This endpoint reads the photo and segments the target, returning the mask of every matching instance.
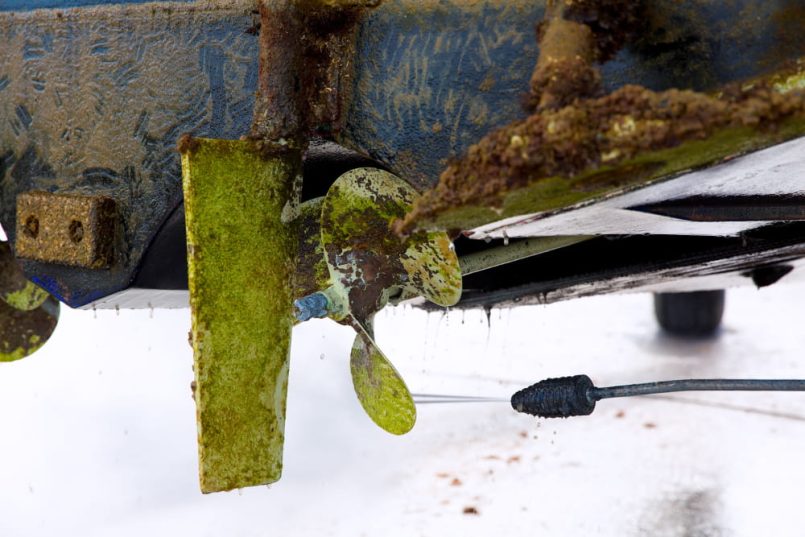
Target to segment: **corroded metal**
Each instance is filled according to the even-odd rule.
[[[355,80],[343,142],[368,154],[422,190],[434,186],[446,163],[458,158],[490,131],[527,116],[523,104],[540,51],[534,35],[534,24],[544,18],[545,2],[528,0],[467,2],[459,0],[387,0],[369,13],[361,26],[356,55]],[[801,37],[805,13],[789,1],[743,2],[655,0],[647,3],[639,21],[640,36],[600,69],[603,92],[610,92],[626,84],[638,84],[650,89],[689,88],[698,91],[716,91],[718,87],[786,68],[787,63],[805,54],[805,41]],[[621,2],[597,2],[603,6],[617,5]],[[745,16],[750,4],[753,16]]]
[[[788,90],[776,83],[781,74],[740,86],[727,87],[714,96],[688,91],[673,90],[656,92],[637,86],[627,86],[604,97],[579,101],[558,110],[544,110],[511,125],[492,132],[471,148],[465,157],[449,165],[435,188],[425,193],[405,219],[397,224],[397,230],[403,234],[419,227],[430,229],[469,229],[516,215],[571,208],[576,204],[640,185],[646,185],[684,170],[706,165],[805,135],[805,90]],[[784,79],[805,78],[805,62],[801,62]]]
[[[273,482],[281,476],[291,328],[292,279],[297,245],[292,227],[282,221],[281,214],[293,197],[293,185],[301,164],[299,153],[291,151],[278,156],[265,153],[256,142],[197,139],[185,139],[182,148],[188,251],[189,284],[192,315],[192,342],[194,351],[201,490],[205,493]]]
[[[350,355],[350,366],[354,389],[364,410],[379,427],[392,434],[401,435],[411,431],[416,421],[416,407],[412,397],[404,381],[392,364],[379,348],[373,339],[371,333],[371,323],[365,324],[356,321],[352,323],[357,333]]]
[[[538,33],[540,50],[539,58],[530,82],[531,93],[528,104],[530,109],[547,109],[558,108],[571,103],[578,98],[593,96],[601,91],[601,75],[592,65],[596,57],[596,36],[588,25],[565,17],[574,4],[559,0],[549,5],[546,15]]]
[[[294,280],[294,297],[301,297],[312,294],[329,286],[330,277],[321,240],[321,212],[324,198],[320,197],[300,204],[297,210],[297,215],[293,222],[298,240],[298,256]]]
[[[402,240],[390,232],[389,226],[396,219],[404,215],[416,198],[416,192],[402,180],[387,172],[374,168],[358,168],[343,175],[333,184],[325,198],[321,218],[322,241],[332,282],[344,289],[348,297],[349,311],[359,319],[365,320],[386,305],[390,299],[401,295],[422,296],[438,305],[449,306],[457,302],[461,294],[461,276],[457,258],[447,234],[421,232]]]
[[[0,198],[0,222],[13,243],[16,238],[16,196],[30,190],[111,197],[119,203],[121,249],[113,270],[101,271],[26,260],[23,264],[26,274],[71,307],[81,306],[130,285],[143,254],[162,223],[182,200],[181,169],[175,141],[183,133],[234,139],[248,132],[257,81],[257,37],[244,31],[253,25],[252,0],[205,0],[200,2],[138,5],[101,5],[64,10],[0,13]]]
[[[42,262],[76,266],[91,269],[109,268],[114,261],[117,215],[116,202],[112,199],[101,196],[54,194],[43,192],[27,192],[17,196],[17,231],[15,249],[18,257]]]
[[[461,297],[462,282],[458,259],[447,234],[440,232],[422,232],[402,240],[389,231],[390,223],[408,211],[417,193],[402,180],[385,171],[374,168],[358,168],[345,173],[332,185],[322,205],[321,218],[321,240],[332,284],[322,291],[297,300],[297,317],[301,320],[314,316],[321,317],[326,315],[352,326],[357,333],[351,354],[351,369],[354,389],[365,411],[378,426],[394,434],[404,434],[414,426],[416,413],[412,398],[400,375],[378,347],[371,336],[371,320],[374,314],[391,301],[420,296],[442,306],[454,305]]]
[[[304,144],[307,134],[333,136],[341,130],[345,119],[344,108],[352,88],[355,48],[358,24],[367,7],[372,7],[380,3],[361,0],[264,0],[259,3],[261,24],[260,39],[260,64],[258,93],[254,114],[251,136],[266,143],[285,144]]]
[[[227,0],[122,5],[118,2],[81,8],[27,11],[42,4],[40,0],[22,0],[0,15],[0,168],[0,222],[13,241],[15,236],[14,198],[26,190],[102,193],[119,201],[123,250],[116,269],[102,272],[25,261],[25,272],[71,306],[82,306],[128,286],[154,234],[181,199],[179,158],[174,149],[177,136],[188,131],[200,136],[235,139],[249,132],[258,84],[259,42],[253,1]],[[544,1],[386,0],[375,7],[360,1],[365,9],[346,33],[333,33],[339,45],[326,44],[342,62],[321,62],[322,69],[305,68],[304,87],[315,88],[316,103],[310,129],[362,151],[422,190],[434,185],[447,162],[463,154],[488,131],[526,117],[522,103],[539,50],[533,24],[544,16]],[[713,90],[723,84],[782,69],[786,63],[805,54],[802,8],[787,0],[744,2],[657,0],[649,3],[640,24],[644,34],[601,68],[604,92],[632,82],[657,91],[673,87]],[[85,0],[54,0],[54,5],[84,5]],[[322,0],[321,5],[353,3]],[[311,52],[326,41],[314,40]],[[289,44],[302,37],[289,34]]]
[[[508,217],[562,209],[630,187],[647,184],[685,169],[708,164],[805,134],[805,90],[791,90],[775,81],[780,75],[725,87],[715,96],[689,91],[670,90],[658,93],[641,86],[625,86],[604,97],[595,97],[600,90],[600,77],[592,62],[610,59],[629,36],[634,37],[642,2],[557,1],[550,3],[540,36],[541,52],[532,78],[529,105],[535,114],[492,132],[470,148],[464,157],[451,163],[440,177],[439,184],[419,199],[413,211],[394,225],[397,232],[403,235],[415,229],[470,229]],[[805,76],[802,60],[785,79]]]

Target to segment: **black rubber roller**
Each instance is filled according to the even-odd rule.
[[[576,376],[556,378],[543,380],[529,387],[515,393],[511,398],[511,405],[516,411],[544,418],[562,418],[589,415],[594,411],[596,401],[593,397],[594,384],[587,375],[577,375]]]

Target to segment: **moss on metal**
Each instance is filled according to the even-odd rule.
[[[298,213],[293,222],[298,242],[298,259],[294,282],[294,294],[296,298],[305,296],[324,289],[329,286],[330,276],[321,241],[320,221],[321,217],[321,210],[324,198],[320,197],[304,202],[298,208]]]
[[[0,298],[13,308],[24,311],[34,310],[43,304],[49,298],[49,293],[26,278],[8,242],[0,242]]]
[[[358,168],[344,174],[332,185],[324,201],[322,212],[322,238],[332,281],[341,283],[349,293],[350,311],[360,320],[367,319],[387,303],[390,295],[402,291],[411,296],[422,296],[438,305],[451,306],[460,299],[462,287],[461,276],[457,256],[452,249],[449,237],[443,232],[419,232],[402,240],[389,230],[393,221],[404,216],[418,195],[409,185],[389,172],[374,168]]]
[[[0,350],[0,362],[11,362],[27,357],[41,348],[48,340],[54,331],[58,321],[59,303],[52,298],[48,298],[43,304],[33,309],[26,311],[15,308],[3,301],[0,301]]]
[[[281,221],[282,211],[291,198],[302,157],[294,150],[279,156],[266,155],[254,142],[196,139],[182,145],[183,183],[187,226],[189,282],[192,316],[192,341],[194,352],[201,490],[206,493],[274,482],[281,476],[291,328],[292,285],[297,243],[293,229]]]
[[[370,417],[379,427],[393,434],[400,435],[407,433],[413,428],[416,420],[416,408],[411,395],[401,376],[387,358],[382,353],[364,327],[354,323],[357,333],[352,349],[350,363],[354,389],[363,408]]]
[[[30,311],[42,305],[45,301],[50,296],[48,292],[31,282],[26,282],[24,288],[15,291],[0,293],[5,302],[16,309],[24,311]]]
[[[357,334],[351,354],[351,370],[355,392],[365,411],[378,426],[394,434],[404,434],[414,426],[416,414],[413,400],[402,378],[371,338],[371,317],[393,298],[421,296],[439,305],[448,306],[455,304],[461,297],[462,281],[459,263],[448,236],[443,232],[419,232],[402,240],[388,229],[392,221],[403,216],[417,197],[417,193],[401,179],[388,172],[374,168],[358,168],[344,174],[330,188],[322,206],[321,235],[332,284],[326,292],[331,303],[348,303],[348,307],[333,307],[330,316],[355,328]]]
[[[417,229],[468,229],[511,216],[561,209],[630,187],[641,186],[677,173],[769,146],[805,134],[805,91],[784,91],[789,86],[795,87],[800,75],[790,74],[781,87],[776,81],[766,80],[729,88],[714,96],[679,90],[653,92],[641,87],[627,86],[605,97],[577,102],[560,110],[543,112],[493,132],[471,148],[466,156],[448,166],[436,187],[423,195],[408,215],[394,227],[399,233],[407,233]]]

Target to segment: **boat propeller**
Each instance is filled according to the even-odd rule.
[[[409,432],[416,421],[416,409],[412,396],[400,374],[380,349],[373,338],[373,315],[388,304],[420,296],[440,306],[451,306],[459,301],[462,290],[462,277],[458,259],[447,233],[420,231],[402,240],[390,230],[391,223],[408,212],[417,196],[413,188],[391,173],[376,168],[358,168],[344,174],[337,179],[321,202],[320,233],[320,250],[326,263],[328,278],[322,289],[294,301],[297,320],[328,317],[353,327],[357,333],[349,359],[354,389],[363,408],[375,423],[388,432],[399,435]]]

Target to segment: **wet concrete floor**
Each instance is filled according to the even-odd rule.
[[[194,408],[190,396],[192,356],[187,344],[188,310],[146,312],[63,312],[62,322],[47,347],[24,362],[0,365],[0,536],[100,535],[355,536],[535,535],[794,536],[803,534],[805,483],[805,394],[696,394],[601,402],[594,416],[555,421],[537,420],[512,412],[505,403],[421,406],[415,431],[400,439],[380,431],[364,416],[351,390],[348,364],[351,330],[326,321],[309,322],[295,330],[288,406],[285,476],[277,485],[202,497],[197,488]],[[607,297],[506,311],[454,313],[444,316],[403,308],[385,311],[377,319],[377,339],[415,392],[507,396],[522,386],[549,376],[586,373],[599,385],[690,377],[757,377],[805,378],[805,285],[780,285],[762,290],[746,289],[729,292],[724,328],[717,340],[677,341],[661,335],[652,321],[650,295]]]

